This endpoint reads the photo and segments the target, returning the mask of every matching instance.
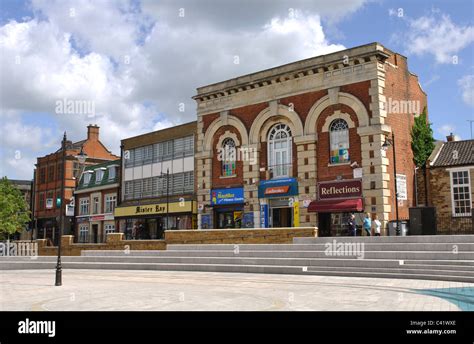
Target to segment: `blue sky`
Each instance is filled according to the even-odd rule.
[[[199,86],[301,59],[376,41],[408,57],[410,71],[418,75],[422,87],[428,95],[428,111],[436,138],[442,139],[452,131],[462,139],[470,139],[469,120],[474,120],[474,25],[474,2],[457,0],[429,1],[302,0],[256,1],[179,0],[175,1],[129,0],[33,0],[23,1],[3,0],[1,4],[0,17],[1,81],[0,85],[2,132],[0,146],[0,174],[13,178],[31,179],[36,157],[59,148],[62,132],[66,130],[70,139],[79,141],[85,137],[87,123],[96,123],[101,126],[101,140],[117,154],[121,139],[195,119],[195,104],[191,98]],[[93,114],[76,107],[72,113],[57,113],[57,104],[72,100],[84,101],[94,105]],[[234,64],[235,55],[239,57],[240,63]]]

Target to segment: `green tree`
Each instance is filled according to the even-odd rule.
[[[417,167],[424,168],[429,157],[433,150],[435,146],[431,124],[427,121],[426,108],[424,108],[422,113],[414,119],[414,124],[411,131],[411,135],[412,141],[411,146],[413,151],[414,157],[414,161]]]
[[[0,239],[4,240],[8,238],[12,235],[24,229],[26,225],[30,220],[30,212],[28,209],[28,205],[20,191],[14,187],[6,177],[3,177],[0,181]]]
[[[411,138],[412,140],[411,145],[414,157],[414,162],[417,167],[422,169],[423,175],[425,204],[428,204],[428,194],[427,175],[426,164],[429,157],[435,147],[435,140],[433,136],[433,131],[430,124],[427,119],[426,108],[424,108],[421,114],[414,119],[414,124],[411,131]]]

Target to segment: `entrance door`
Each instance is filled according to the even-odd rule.
[[[292,227],[292,208],[272,208],[272,226],[273,228],[284,227]]]
[[[319,232],[318,235],[322,237],[327,236],[331,236],[331,214],[329,213],[318,213],[318,228]]]
[[[92,242],[94,243],[98,243],[98,224],[93,224],[92,227],[92,237],[93,235]]]

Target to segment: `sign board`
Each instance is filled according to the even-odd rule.
[[[47,198],[46,201],[46,209],[52,209],[53,207],[53,199],[51,198]]]
[[[268,205],[266,204],[261,204],[260,207],[260,228],[267,228],[268,226]]]
[[[265,180],[260,181],[258,187],[258,197],[262,198],[281,197],[298,195],[298,183],[296,178],[282,178],[278,179]]]
[[[253,228],[254,226],[254,213],[252,212],[245,212],[243,216],[243,220],[242,227],[245,228]]]
[[[66,210],[65,215],[68,216],[74,216],[74,205],[67,204],[66,206]]]
[[[220,205],[235,204],[239,204],[244,203],[244,192],[243,188],[230,188],[226,189],[211,189],[211,205]]]
[[[344,180],[336,181],[322,182],[318,183],[318,200],[343,199],[358,198],[362,197],[362,183],[360,179],[354,179],[350,180]]]
[[[293,204],[293,226],[295,227],[299,227],[299,202],[297,201],[296,200]]]
[[[353,171],[353,178],[355,179],[359,179],[363,177],[363,169],[361,168],[354,168]]]
[[[406,175],[402,174],[396,174],[396,178],[398,197],[396,198],[400,201],[407,200],[407,180]]]
[[[161,203],[159,204],[154,204],[134,206],[124,207],[116,207],[114,211],[114,217],[136,216],[147,215],[164,214],[168,213],[166,212],[167,204],[165,203]],[[195,213],[196,209],[196,204],[192,201],[188,201],[184,202],[177,202],[169,203],[169,213],[174,213],[191,212]]]

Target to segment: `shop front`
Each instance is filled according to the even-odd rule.
[[[260,182],[258,188],[258,193],[260,205],[260,228],[266,228],[271,227],[275,228],[280,227],[299,227],[299,213],[298,190],[298,184],[296,178],[281,178],[283,179],[278,179],[263,181]]]
[[[344,236],[349,235],[348,221],[352,213],[355,215],[358,228],[362,223],[364,215],[363,213],[362,182],[360,179],[353,179],[351,180],[341,180],[318,183],[317,188],[318,199],[310,203],[308,207],[308,212],[314,212],[318,213],[318,224],[319,236]]]
[[[119,224],[120,232],[124,233],[126,239],[162,239],[164,236],[164,231],[168,229],[174,230],[185,229],[191,229],[196,228],[196,201],[182,201],[178,202],[169,202],[169,212],[167,209],[167,203],[162,203],[130,206],[116,207],[114,214],[115,219],[119,220]]]
[[[237,188],[217,189],[211,189],[211,206],[213,207],[215,223],[214,224],[214,228],[220,229],[241,228],[243,227],[244,202],[244,191],[242,187]]]

